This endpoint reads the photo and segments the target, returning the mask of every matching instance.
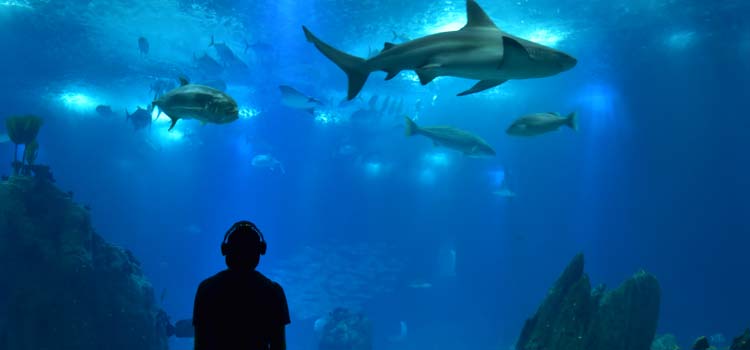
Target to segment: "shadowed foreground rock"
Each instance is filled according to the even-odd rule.
[[[0,349],[9,350],[33,349],[120,350],[160,350],[168,348],[164,327],[157,327],[156,317],[158,309],[155,303],[152,286],[144,277],[138,263],[130,252],[108,244],[92,229],[88,210],[72,201],[71,194],[65,194],[44,178],[16,176],[0,183]]]
[[[643,271],[637,273],[613,291],[605,291],[603,286],[592,291],[588,276],[584,272],[584,257],[580,253],[571,262],[559,278],[534,316],[526,322],[516,346],[516,350],[649,350],[655,335],[659,312],[660,290],[657,279]]]

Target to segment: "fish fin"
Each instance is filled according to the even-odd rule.
[[[189,84],[189,80],[186,76],[182,75],[178,78],[181,86],[184,86]]]
[[[456,95],[459,96],[463,96],[483,91],[497,86],[502,84],[508,80],[481,80],[469,89]]]
[[[500,30],[482,8],[477,4],[475,0],[467,0],[466,5],[467,19],[467,23],[461,30],[476,28],[486,28],[488,27]]]
[[[214,46],[215,44],[214,40],[214,36],[212,33],[211,38],[211,40],[209,46],[210,48],[210,46]]]
[[[385,42],[384,45],[383,50],[382,48],[381,53],[386,51],[396,46],[396,44],[389,42]]]
[[[128,110],[126,108],[126,120],[127,122],[130,118],[130,115]]]
[[[503,48],[502,46],[503,54],[503,59],[505,56],[505,54],[507,50],[505,47],[506,45],[510,47],[514,47],[521,50],[532,59],[538,59],[538,57],[532,54],[525,46],[515,39],[507,36],[503,36]],[[501,61],[501,66],[503,63],[503,61]]]
[[[568,126],[575,131],[578,131],[578,121],[577,112],[572,112],[566,118]]]
[[[392,72],[387,72],[387,76],[386,76],[385,80],[390,80],[397,76],[400,72],[398,71],[390,71]]]
[[[433,73],[423,70],[420,69],[415,71],[419,78],[421,85],[426,85],[435,79],[438,76]]]
[[[244,53],[245,54],[247,54],[248,51],[251,46],[247,40],[248,39],[244,39],[245,46]]]
[[[405,135],[407,136],[411,136],[415,135],[419,132],[419,128],[417,124],[411,119],[407,116],[405,118]]]
[[[345,72],[348,78],[348,100],[354,99],[359,93],[369,77],[370,72],[365,59],[348,54],[333,47],[327,44],[318,38],[303,25],[303,30],[305,34],[307,41],[313,43],[316,48],[325,56],[329,59]]]
[[[394,30],[392,30],[393,36],[392,41],[397,41],[398,35],[398,33]]]
[[[171,116],[167,115],[171,120],[171,124],[168,130],[169,131],[170,131],[175,127],[176,123],[178,120],[178,118],[175,118]]]

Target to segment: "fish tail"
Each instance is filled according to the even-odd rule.
[[[568,115],[566,119],[566,123],[569,127],[575,131],[578,131],[578,121],[577,112],[573,112]]]
[[[419,128],[417,124],[411,119],[408,116],[404,118],[406,123],[405,128],[405,135],[407,136],[411,136],[415,135],[419,132]]]
[[[130,118],[130,115],[128,110],[126,108],[126,120],[127,122]]]
[[[312,42],[319,51],[345,72],[348,78],[348,94],[347,99],[351,100],[355,98],[361,90],[368,78],[371,71],[368,67],[365,59],[348,54],[333,47],[322,41],[318,38],[303,25],[303,30],[305,34],[307,41]]]

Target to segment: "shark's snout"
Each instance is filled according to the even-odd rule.
[[[561,69],[562,68],[564,72],[573,68],[577,65],[577,59],[569,55],[565,54],[563,54],[564,56],[562,60],[560,60]]]

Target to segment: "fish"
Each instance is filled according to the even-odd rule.
[[[232,97],[225,93],[211,87],[197,84],[190,84],[186,78],[181,77],[180,80],[181,85],[153,101],[152,106],[158,107],[160,111],[169,117],[172,122],[168,130],[171,131],[175,126],[179,119],[196,119],[203,123],[224,124],[230,123],[239,119],[237,102]]]
[[[251,161],[252,166],[258,168],[265,168],[274,171],[279,168],[282,174],[285,174],[285,170],[282,163],[269,154],[261,154],[253,157]]]
[[[411,118],[405,116],[406,126],[405,132],[406,136],[421,135],[431,139],[435,146],[442,146],[462,152],[467,156],[477,157],[486,156],[495,156],[496,152],[489,144],[479,137],[469,132],[448,126],[419,127]]]
[[[231,49],[224,43],[217,43],[214,41],[214,37],[212,34],[211,41],[208,47],[214,47],[219,58],[225,66],[235,66],[245,68],[247,68],[247,65],[239,59]],[[246,42],[246,49],[248,48]]]
[[[575,58],[564,52],[508,34],[497,27],[475,0],[466,0],[467,23],[461,30],[433,34],[398,44],[386,42],[381,52],[372,58],[366,59],[351,55],[335,48],[324,42],[313,34],[306,26],[301,26],[307,41],[312,43],[321,53],[345,72],[348,78],[347,98],[352,99],[358,95],[372,72],[383,71],[387,72],[386,80],[390,80],[404,70],[412,70],[416,72],[422,85],[426,85],[439,76],[447,76],[479,80],[473,87],[458,94],[464,96],[492,88],[510,80],[548,77],[571,69],[578,63]]]
[[[146,109],[138,107],[136,111],[131,115],[126,109],[126,121],[130,121],[136,131],[140,130],[146,127],[150,127],[152,120],[152,116],[150,112]]]
[[[116,114],[112,111],[111,106],[105,105],[98,105],[95,110],[100,116],[107,117],[111,117],[115,115]]]
[[[212,57],[205,53],[202,56],[198,57],[194,54],[193,59],[196,65],[196,68],[201,71],[204,75],[215,76],[220,75],[225,68]]]
[[[537,113],[524,116],[516,120],[507,128],[506,133],[515,136],[534,136],[557,130],[564,125],[576,131],[578,130],[577,113],[575,112],[571,113],[566,117],[562,117],[558,114],[553,112],[547,113]]]
[[[312,97],[307,96],[296,89],[290,86],[286,85],[280,85],[279,87],[282,95],[281,100],[282,104],[288,107],[296,109],[301,109],[313,113],[315,108],[323,105],[322,102]]]
[[[141,55],[146,55],[149,53],[150,47],[148,40],[144,37],[139,37],[138,42],[139,51]]]

